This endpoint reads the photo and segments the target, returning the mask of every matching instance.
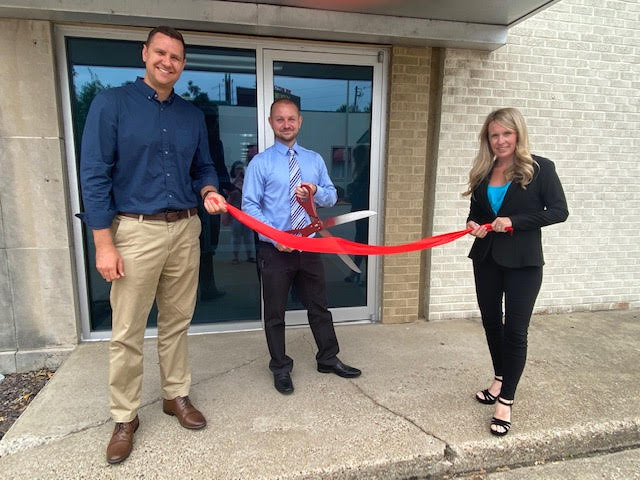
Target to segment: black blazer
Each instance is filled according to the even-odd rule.
[[[554,164],[551,160],[533,155],[535,172],[531,183],[524,189],[517,182],[512,182],[507,191],[502,205],[496,216],[492,210],[487,196],[488,177],[472,192],[470,210],[467,221],[472,220],[481,225],[493,222],[496,217],[510,217],[514,229],[513,234],[490,232],[484,239],[476,238],[468,256],[475,261],[483,261],[489,253],[499,265],[510,268],[544,265],[541,237],[541,227],[565,221],[569,213],[563,189],[555,170]]]

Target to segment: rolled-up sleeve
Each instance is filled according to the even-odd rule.
[[[97,94],[90,107],[85,124],[81,145],[80,176],[84,212],[78,215],[88,226],[94,229],[109,228],[116,214],[113,198],[112,185],[112,172],[116,159],[117,125],[117,99],[109,94],[109,90]]]

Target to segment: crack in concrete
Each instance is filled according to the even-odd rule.
[[[227,374],[243,368],[256,362],[262,358],[264,358],[264,354],[262,356],[247,360],[240,364],[229,368],[223,371],[214,374],[208,377],[202,379],[197,382],[191,384],[192,387],[211,381],[215,379],[223,376]],[[146,403],[140,405],[140,409],[156,404],[163,400],[162,395]]]
[[[6,455],[10,455],[22,452],[27,450],[56,442],[65,440],[70,437],[97,428],[99,428],[111,421],[109,417],[108,419],[98,421],[88,425],[78,428],[66,433],[58,435],[49,435],[42,437],[21,437],[16,439],[12,439],[4,444],[0,444],[0,458]]]
[[[453,462],[457,455],[452,447],[448,442],[431,432],[427,431],[410,418],[400,413],[395,411],[378,401],[365,391],[362,387],[352,380],[348,380],[365,398],[369,399],[372,403],[409,423],[426,435],[436,439],[445,445],[443,455],[445,461]],[[303,333],[302,335],[303,339],[307,342],[313,351],[314,346],[309,337],[309,333]]]
[[[15,447],[8,443],[0,452],[0,457],[4,454],[10,454],[43,445],[66,439],[74,435],[80,434],[93,429],[99,428],[110,422],[112,418],[107,418],[92,423],[57,436],[52,436],[42,437],[36,440],[32,440],[29,444],[20,449],[20,439],[16,439],[17,441]],[[243,368],[256,362],[265,356],[264,355],[250,359],[240,364],[219,372],[192,384],[194,386],[213,380],[236,370]],[[138,411],[159,403],[163,400],[162,395],[140,405]]]
[[[366,392],[361,386],[351,380],[350,382],[364,397],[368,399],[375,405],[385,410],[395,416],[400,418],[409,423],[426,435],[439,441],[445,445],[443,455],[445,460],[452,461],[457,455],[452,447],[448,442],[437,435],[425,429],[407,416],[399,412],[397,412],[377,400],[371,395]]]

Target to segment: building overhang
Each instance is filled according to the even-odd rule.
[[[148,27],[166,24],[182,29],[226,33],[294,38],[330,41],[493,50],[506,44],[508,28],[561,0],[264,0],[259,2],[247,0],[15,0],[0,0],[0,17],[80,23],[92,23]]]

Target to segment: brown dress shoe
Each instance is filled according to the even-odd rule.
[[[191,403],[188,396],[178,397],[172,400],[163,399],[163,412],[168,415],[175,415],[182,427],[189,429],[200,429],[206,426],[206,420],[200,411],[197,410]]]
[[[125,423],[116,423],[111,439],[107,448],[107,463],[114,464],[119,463],[126,459],[130,454],[132,450],[134,434],[139,426],[139,420],[137,415],[133,421]]]

